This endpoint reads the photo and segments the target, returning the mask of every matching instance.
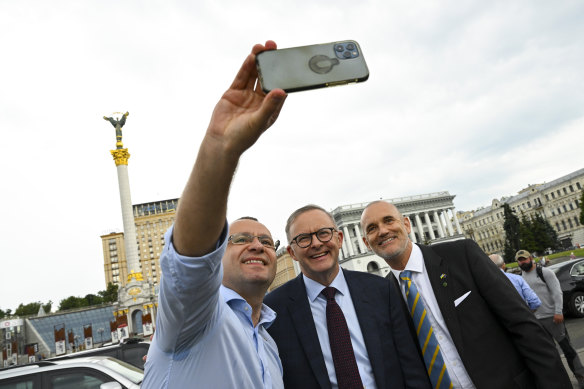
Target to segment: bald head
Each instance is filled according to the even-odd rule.
[[[504,269],[505,265],[505,263],[503,259],[500,255],[496,254],[493,254],[489,255],[489,257],[498,267]]]
[[[382,208],[389,212],[390,212],[398,218],[403,220],[403,216],[399,210],[392,204],[382,200],[378,200],[370,203],[365,207],[360,220],[361,227],[364,232],[366,231],[366,227],[364,223],[365,218],[369,216],[370,212],[370,208],[374,207],[375,208]]]

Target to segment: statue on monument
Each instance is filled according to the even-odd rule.
[[[125,125],[126,119],[129,114],[129,112],[125,112],[119,120],[117,120],[112,117],[108,117],[104,116],[103,118],[104,120],[108,120],[114,127],[116,131],[116,135],[117,141],[121,142],[122,136],[122,132],[121,128]]]

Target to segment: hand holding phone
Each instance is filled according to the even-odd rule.
[[[263,90],[267,93],[273,89],[280,88],[287,92],[292,92],[360,82],[367,80],[370,75],[360,47],[357,42],[349,40],[329,43],[266,51],[257,54],[256,63],[260,82]]]

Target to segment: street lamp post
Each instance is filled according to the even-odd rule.
[[[100,343],[103,344],[103,340],[102,337],[104,330],[104,328],[103,327],[99,327],[101,328],[97,328],[99,329],[97,330],[100,335]]]

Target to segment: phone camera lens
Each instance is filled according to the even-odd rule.
[[[343,54],[344,57],[347,58],[351,58],[352,56],[351,52],[349,51],[345,51]]]
[[[348,49],[346,50],[351,50],[351,51],[355,49],[355,45],[351,43],[350,43],[348,44],[347,44],[346,48]]]
[[[343,45],[339,45],[341,44],[335,46],[336,51],[340,52],[344,51],[344,49]]]

